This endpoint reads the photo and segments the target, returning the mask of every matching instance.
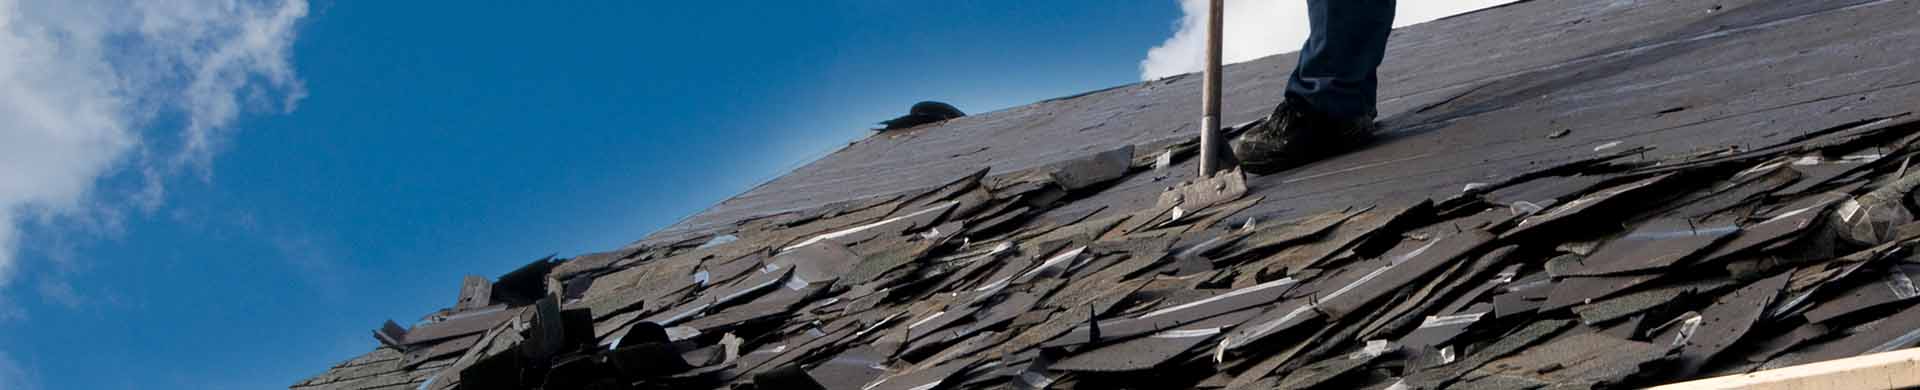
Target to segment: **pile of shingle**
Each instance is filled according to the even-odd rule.
[[[1406,205],[1358,205],[1294,220],[1267,220],[1239,213],[1255,204],[1237,172],[1162,195],[1155,206],[1139,210],[1096,210],[1064,218],[1036,218],[1130,175],[1156,175],[1194,152],[1192,143],[1138,151],[1127,147],[1028,171],[988,177],[983,170],[935,189],[744,221],[729,233],[676,243],[537,262],[493,281],[470,276],[455,305],[406,328],[391,323],[374,333],[384,346],[293,389],[419,388],[424,389],[542,388],[547,389],[712,388],[907,390],[987,388],[1626,388],[1810,362],[1920,345],[1919,260],[1912,251],[1920,230],[1912,215],[1910,158],[1920,153],[1920,134],[1901,117],[1818,131],[1776,146],[1702,151],[1677,160],[1642,161],[1639,150],[1614,151],[1496,183],[1471,185],[1456,197]]]

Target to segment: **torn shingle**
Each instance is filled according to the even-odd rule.
[[[1053,181],[1070,191],[1077,190],[1121,178],[1130,169],[1134,150],[1133,145],[1127,144],[1114,149],[1103,151],[1083,158],[1066,161],[1058,165],[1050,174]]]
[[[1238,350],[1261,342],[1277,334],[1285,333],[1302,324],[1324,320],[1326,316],[1307,299],[1297,299],[1281,303],[1234,329],[1221,341],[1221,348],[1227,350]]]
[[[1104,372],[1144,370],[1160,366],[1211,341],[1219,339],[1225,330],[1252,318],[1257,312],[1243,311],[1202,320],[1188,325],[1156,332],[1140,337],[1075,352],[1074,355],[1053,364],[1050,368],[1054,370]]]
[[[857,389],[887,373],[887,368],[884,364],[886,356],[871,347],[861,347],[852,349],[841,353],[811,369],[806,372],[813,379],[819,381],[819,385],[829,389]]]
[[[466,352],[482,339],[483,334],[474,334],[466,336],[450,339],[429,345],[419,346],[407,352],[402,365],[408,367],[417,366],[432,360]]]
[[[1920,295],[1920,290],[1913,281],[1913,276],[1920,276],[1920,265],[1906,263],[1888,264],[1885,270],[1876,277],[1871,278],[1844,292],[1839,296],[1813,306],[1803,313],[1809,322],[1823,323],[1845,315],[1907,301]]]
[[[1491,361],[1467,376],[1502,376],[1548,386],[1588,388],[1618,385],[1626,378],[1639,372],[1643,364],[1665,357],[1665,349],[1650,343],[1620,339],[1595,333],[1587,333],[1564,337],[1527,349],[1515,355]],[[1479,388],[1472,383],[1483,383],[1484,379],[1477,379],[1462,386]]]
[[[1647,178],[1607,188],[1564,203],[1521,220],[1513,230],[1506,233],[1503,237],[1511,237],[1564,224],[1564,220],[1582,215],[1589,209],[1608,204],[1616,197],[1636,193],[1665,181],[1673,175],[1667,174]]]
[[[1442,316],[1428,316],[1421,322],[1417,328],[1400,339],[1399,343],[1407,348],[1415,349],[1445,345],[1465,332],[1470,327],[1484,319],[1489,318],[1491,313],[1487,311],[1470,311],[1465,313]],[[1481,305],[1484,310],[1488,305]]]
[[[1377,276],[1367,277],[1336,290],[1319,295],[1317,309],[1336,319],[1357,311],[1392,292],[1401,288],[1414,281],[1431,275],[1437,270],[1480,248],[1494,238],[1492,234],[1476,230],[1469,230],[1456,235],[1434,241],[1422,249],[1395,260],[1394,264],[1377,270]]]
[[[1920,345],[1920,330],[1916,330],[1913,324],[1920,323],[1920,307],[1909,306],[1881,321],[1875,326],[1814,346],[1810,346],[1804,351],[1806,355],[1799,360],[1806,362],[1828,360],[1871,353],[1888,351]]]
[[[1471,354],[1457,362],[1417,372],[1405,378],[1408,384],[1420,388],[1438,388],[1443,387],[1464,375],[1492,361],[1508,356],[1564,330],[1573,323],[1569,321],[1547,320],[1533,323],[1500,338],[1494,343]]]
[[[1475,276],[1471,274],[1461,282],[1479,282],[1475,286],[1450,298],[1450,302],[1433,312],[1441,314],[1458,314],[1476,302],[1487,303],[1490,293],[1514,281],[1519,275],[1520,264],[1506,264],[1499,271],[1489,275]],[[1491,251],[1481,259],[1478,265],[1490,267],[1503,265],[1518,247],[1508,246]]]
[[[1425,322],[1421,315],[1439,312],[1441,306],[1462,293],[1468,284],[1483,276],[1496,265],[1503,263],[1517,248],[1513,246],[1505,246],[1487,252],[1479,256],[1455,262],[1453,266],[1425,282],[1422,287],[1405,296],[1378,320],[1363,328],[1361,336],[1368,339],[1400,334]]]
[[[1430,201],[1406,207],[1375,207],[1364,210],[1338,224],[1320,240],[1288,247],[1264,259],[1243,267],[1252,269],[1246,274],[1265,275],[1269,280],[1295,274],[1309,268],[1316,267],[1369,238],[1376,236],[1388,227],[1406,219],[1417,218],[1416,214],[1422,213],[1424,208],[1430,206]]]
[[[1762,316],[1767,308],[1774,303],[1787,283],[1790,273],[1783,273],[1776,276],[1752,283],[1721,298],[1701,313],[1702,322],[1697,330],[1692,333],[1680,350],[1678,359],[1680,363],[1678,376],[1687,377],[1698,371],[1718,355],[1743,337]]]
[[[967,358],[948,362],[934,367],[902,373],[886,377],[861,387],[862,390],[909,390],[937,388],[952,379],[956,376],[974,368],[979,362],[977,358]]]
[[[1268,252],[1274,249],[1297,243],[1307,239],[1325,234],[1339,224],[1365,211],[1354,211],[1352,212],[1340,211],[1319,214],[1302,219],[1283,223],[1271,223],[1259,225],[1255,232],[1235,245],[1232,252],[1220,257],[1227,260],[1240,259]]]
[[[1670,302],[1684,294],[1694,294],[1712,291],[1731,284],[1729,280],[1714,278],[1697,280],[1667,285],[1573,307],[1572,311],[1579,316],[1584,324],[1594,325],[1626,317],[1646,311]]]
[[[803,283],[816,283],[829,281],[851,272],[861,259],[859,255],[834,242],[819,242],[786,251],[768,260],[771,265],[795,267],[794,277]]]
[[[521,310],[501,307],[492,308],[455,314],[441,321],[418,325],[407,331],[402,343],[410,345],[469,335],[484,332],[520,314]]]
[[[1499,189],[1487,194],[1486,198],[1493,202],[1506,205],[1513,205],[1523,203],[1542,208],[1557,206],[1564,199],[1583,192],[1599,184],[1616,177],[1603,175],[1576,175],[1574,176],[1553,176],[1534,179]]]
[[[1732,224],[1701,224],[1693,221],[1674,219],[1663,219],[1648,222],[1623,237],[1612,239],[1582,260],[1579,267],[1554,273],[1556,277],[1613,275],[1646,271],[1670,267],[1690,257],[1731,237],[1741,230]]]
[[[1361,368],[1392,352],[1397,347],[1383,341],[1376,341],[1359,351],[1325,360],[1287,373],[1275,386],[1280,389],[1306,389],[1315,387]]]
[[[1836,193],[1809,198],[1769,217],[1758,223],[1745,227],[1741,234],[1704,257],[1708,261],[1740,254],[1747,251],[1793,238],[1810,228],[1826,210],[1840,198]]]
[[[946,201],[904,215],[873,223],[821,234],[795,244],[785,247],[782,251],[788,251],[824,240],[831,240],[844,244],[854,244],[877,238],[890,238],[897,237],[907,231],[933,226],[935,222],[956,206],[958,202]]]
[[[1045,346],[1060,347],[1129,338],[1134,336],[1160,331],[1273,302],[1278,299],[1296,283],[1290,279],[1280,280],[1233,291],[1212,297],[1156,310],[1131,318],[1100,321],[1098,333],[1089,327],[1078,327],[1072,332]]]
[[[1622,292],[1652,282],[1666,274],[1638,274],[1634,275],[1571,277],[1554,283],[1546,301],[1537,308],[1543,311],[1551,311],[1582,304],[1586,304],[1616,295]]]

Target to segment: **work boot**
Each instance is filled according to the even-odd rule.
[[[1314,111],[1304,104],[1293,102],[1282,102],[1266,120],[1231,142],[1232,152],[1246,172],[1258,174],[1270,174],[1299,166],[1317,160],[1342,153],[1363,145],[1370,141],[1376,128],[1372,114],[1350,119],[1335,119]]]

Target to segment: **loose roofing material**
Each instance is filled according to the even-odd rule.
[[[498,279],[448,280],[448,307],[406,326],[368,319],[379,348],[290,387],[302,390],[541,388],[570,389],[1382,388],[1629,388],[1835,359],[1920,345],[1920,289],[1913,284],[1920,227],[1906,213],[1863,210],[1913,204],[1885,201],[1918,174],[1909,163],[1920,151],[1919,1],[1720,1],[1609,2],[1537,0],[1399,29],[1382,72],[1385,139],[1365,149],[1276,175],[1227,177],[1207,196],[1165,194],[1170,186],[1193,179],[1195,78],[1174,77],[876,135],[624,248],[567,259],[542,259]],[[1228,118],[1249,121],[1276,101],[1291,54],[1229,67]]]

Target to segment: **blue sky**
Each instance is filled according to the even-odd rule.
[[[0,0],[0,86],[0,165],[0,389],[279,389],[375,346],[367,331],[389,318],[405,323],[452,302],[462,274],[497,275],[546,254],[570,255],[614,248],[864,136],[870,123],[896,115],[918,100],[944,100],[974,114],[1140,80],[1149,48],[1176,45],[1183,5],[1174,1],[1069,1],[573,2],[564,6],[515,2],[352,2],[285,0],[194,2]]]
[[[1137,80],[1143,52],[1168,36],[1180,12],[1173,2],[1048,1],[1044,2],[601,2],[566,6],[457,2],[319,2],[311,3],[288,50],[305,95],[288,110],[274,106],[237,115],[209,164],[163,178],[164,201],[151,209],[127,205],[108,217],[55,217],[22,223],[14,280],[0,293],[19,315],[0,325],[0,345],[20,385],[51,389],[277,389],[373,347],[368,331],[390,317],[405,323],[452,301],[462,274],[495,276],[537,257],[612,249],[862,136],[870,123],[898,114],[918,99],[941,99],[980,112]],[[93,192],[96,203],[130,202],[150,184],[137,168],[106,172]],[[163,129],[185,126],[184,113],[163,113],[144,121],[155,152],[179,142]]]

